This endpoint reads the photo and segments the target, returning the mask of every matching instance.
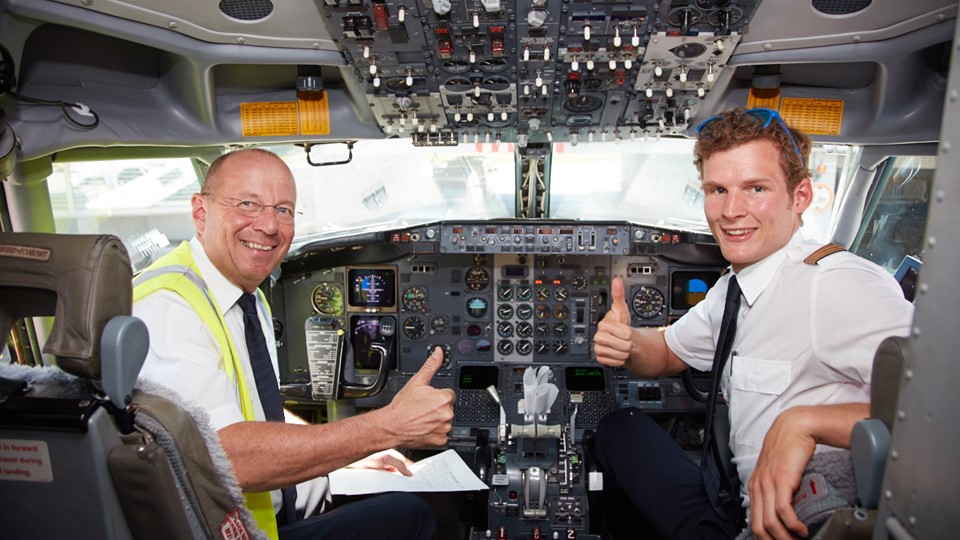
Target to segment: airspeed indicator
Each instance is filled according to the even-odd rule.
[[[665,300],[662,293],[654,287],[646,286],[641,286],[634,294],[632,298],[632,309],[637,316],[642,319],[652,319],[660,316],[663,312],[665,305]]]

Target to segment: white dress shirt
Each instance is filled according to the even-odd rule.
[[[729,442],[741,481],[744,506],[749,506],[747,487],[767,431],[781,411],[798,406],[869,402],[873,356],[881,340],[892,335],[908,335],[913,316],[913,305],[905,300],[898,284],[885,269],[845,251],[822,258],[817,265],[805,264],[804,259],[822,244],[805,242],[798,231],[785,247],[736,274],[743,296],[732,353],[721,378],[721,388],[729,405],[731,432]],[[729,277],[724,275],[708,293],[705,299],[664,332],[668,347],[687,364],[701,371],[711,370]],[[830,449],[818,446],[817,452]]]

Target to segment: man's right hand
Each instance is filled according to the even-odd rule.
[[[432,377],[443,364],[443,349],[436,347],[419,370],[396,395],[389,406],[392,411],[391,418],[396,424],[390,427],[397,430],[401,441],[398,446],[418,448],[445,445],[452,427],[453,405],[456,397],[453,390],[433,388],[430,384]]]
[[[628,306],[625,299],[625,291],[623,282],[620,277],[615,277],[611,284],[611,305],[610,309],[599,323],[594,339],[596,358],[600,364],[612,367],[622,367],[629,359],[633,344],[632,340],[635,330],[630,326],[631,318]]]

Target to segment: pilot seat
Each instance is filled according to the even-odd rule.
[[[135,381],[148,351],[148,332],[143,322],[132,316],[131,262],[121,240],[109,235],[62,235],[38,233],[0,233],[0,338],[5,348],[15,322],[26,317],[54,317],[43,352],[54,357],[57,365],[37,367],[12,363],[0,365],[0,509],[0,529],[4,538],[67,538],[128,539],[211,538],[232,539],[265,538],[249,512],[227,459],[204,413],[181,403],[170,390],[154,385],[140,385]]]

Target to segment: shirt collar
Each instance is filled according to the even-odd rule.
[[[189,243],[193,258],[203,278],[220,309],[221,315],[225,315],[241,296],[243,292],[240,288],[231,282],[219,271],[206,254],[200,240],[194,236]]]
[[[747,304],[751,307],[773,279],[791,248],[804,242],[803,234],[798,229],[791,238],[786,245],[756,263],[750,265],[740,271],[736,276]]]

